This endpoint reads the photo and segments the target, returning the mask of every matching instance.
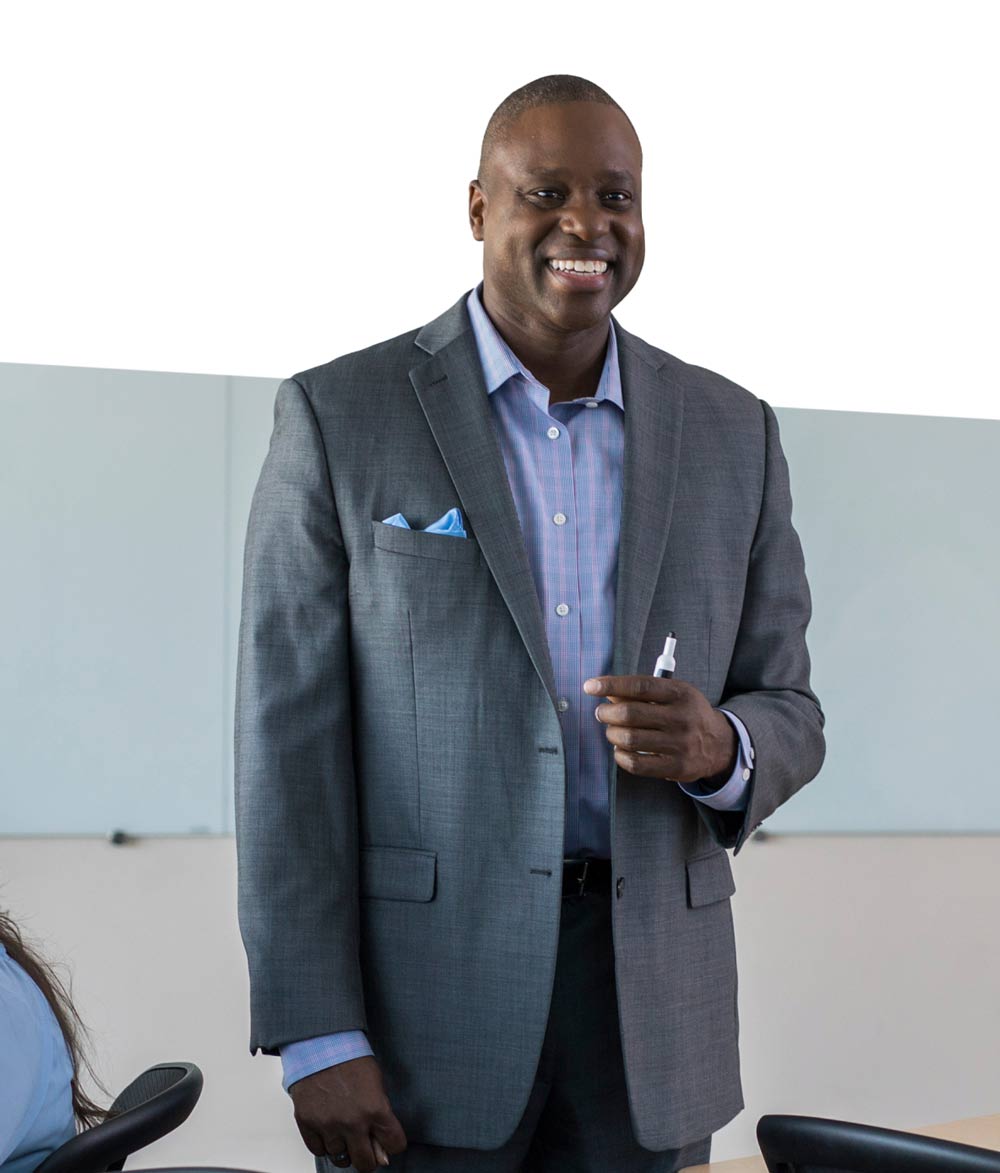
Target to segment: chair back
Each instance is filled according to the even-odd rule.
[[[106,1120],[74,1136],[56,1150],[36,1169],[34,1173],[105,1173],[122,1170],[127,1156],[170,1133],[186,1120],[200,1097],[204,1080],[200,1069],[193,1063],[177,1062],[156,1065],[147,1069],[127,1086],[113,1102]]]
[[[905,1132],[830,1119],[788,1115],[764,1115],[757,1124],[757,1139],[769,1173],[1000,1173],[1000,1152]]]

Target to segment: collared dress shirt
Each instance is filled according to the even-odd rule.
[[[522,364],[504,340],[482,306],[482,283],[468,295],[467,304],[488,395],[495,432],[501,449],[543,615],[554,671],[563,736],[567,779],[565,843],[566,856],[611,858],[608,777],[613,748],[593,711],[604,699],[583,692],[583,680],[608,673],[612,662],[619,532],[623,487],[624,411],[616,335],[611,321],[602,374],[594,396],[549,405],[550,393]],[[284,1087],[325,1067],[373,1052],[363,1031],[351,1030],[286,1044],[280,1048]],[[714,789],[699,782],[678,785],[699,802],[725,812],[745,809],[754,752],[747,729],[736,715],[721,708],[738,735],[737,761],[725,784]],[[677,660],[683,678],[683,633],[679,633]]]

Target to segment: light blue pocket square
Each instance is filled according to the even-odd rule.
[[[459,508],[452,508],[436,521],[420,532],[444,534],[463,538],[467,538]],[[409,524],[401,513],[397,513],[383,520],[383,523],[410,529]]]

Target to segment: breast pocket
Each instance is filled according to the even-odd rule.
[[[454,563],[477,563],[480,559],[480,547],[473,538],[415,530],[372,520],[371,525],[374,546],[382,550],[396,555]]]
[[[494,609],[500,604],[498,589],[478,543],[474,538],[432,533],[372,521],[370,557],[355,562],[355,583],[353,593],[358,607],[373,607],[397,614],[409,613],[412,636],[419,642],[429,627],[436,642],[461,643],[461,636],[471,626],[482,623],[482,609]]]

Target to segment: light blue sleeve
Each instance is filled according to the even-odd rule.
[[[39,988],[0,945],[0,1169],[5,1173],[30,1173],[57,1147],[75,1135],[75,1124],[72,1109],[72,1064],[58,1022]]]
[[[43,1089],[41,1075],[44,1057],[32,1021],[23,1013],[23,1005],[11,998],[4,973],[0,972],[0,1113],[0,1168],[17,1149],[40,1106]],[[7,961],[6,955],[0,955],[0,967]]]
[[[283,1045],[279,1049],[283,1070],[282,1086],[287,1091],[291,1084],[318,1071],[355,1058],[374,1054],[365,1033],[360,1030],[351,1030],[311,1038]]]
[[[729,778],[722,787],[707,791],[703,783],[677,783],[685,792],[698,801],[717,810],[736,811],[746,809],[749,788],[753,767],[754,751],[748,731],[742,721],[733,713],[725,709],[719,709],[730,721],[737,733],[739,744],[735,766]]]

